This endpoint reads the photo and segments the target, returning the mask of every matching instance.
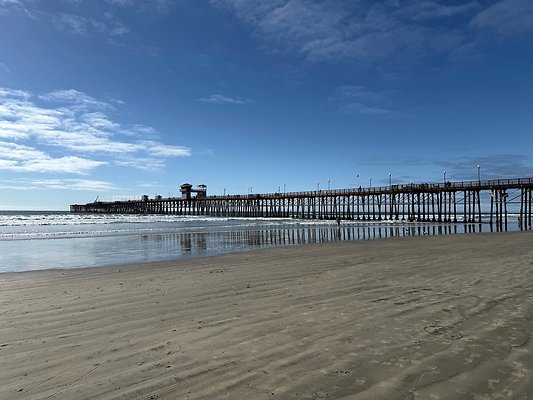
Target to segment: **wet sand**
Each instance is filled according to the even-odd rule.
[[[0,274],[0,399],[401,399],[533,399],[533,232],[518,233],[401,238],[278,248],[204,258],[129,266]]]

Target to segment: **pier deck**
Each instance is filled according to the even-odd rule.
[[[145,196],[140,200],[134,200],[107,202],[96,202],[69,206],[72,213],[160,214],[229,217],[253,217],[278,218],[369,220],[396,220],[426,222],[454,222],[475,223],[488,222],[502,229],[506,228],[509,213],[517,214],[520,229],[532,229],[533,178],[514,178],[508,179],[431,183],[415,183],[389,186],[279,193],[236,195],[217,195],[187,198],[179,198],[175,197],[150,199]],[[482,215],[489,218],[482,221]]]

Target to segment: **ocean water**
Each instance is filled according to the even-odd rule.
[[[399,221],[342,221],[340,228],[335,221],[251,218],[226,218],[156,215],[130,215],[74,214],[66,212],[32,212],[0,211],[0,272],[13,272],[57,268],[77,268],[157,261],[244,251],[266,247],[328,242],[342,240],[367,240],[400,236],[439,235],[457,234],[473,232],[491,232],[488,224],[454,224],[410,223]],[[516,218],[511,217],[507,230],[517,230]]]

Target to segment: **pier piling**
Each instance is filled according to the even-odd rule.
[[[187,194],[180,197],[163,198],[159,195],[152,199],[145,196],[138,200],[106,202],[98,201],[91,203],[70,205],[70,211],[76,213],[166,214],[170,215],[193,216],[286,218],[333,220],[338,218],[348,220],[396,221],[454,223],[488,223],[499,231],[508,229],[509,213],[516,215],[521,229],[532,229],[533,178],[516,178],[511,179],[465,181],[461,182],[423,183],[352,189],[321,190],[301,192],[237,195],[207,196],[203,185],[196,198]],[[482,208],[488,208],[488,213],[484,214]],[[462,221],[459,220],[462,206]]]

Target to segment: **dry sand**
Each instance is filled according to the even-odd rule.
[[[133,266],[0,274],[0,399],[392,399],[533,399],[533,232],[520,233],[463,235],[376,240],[270,249],[206,258]]]

